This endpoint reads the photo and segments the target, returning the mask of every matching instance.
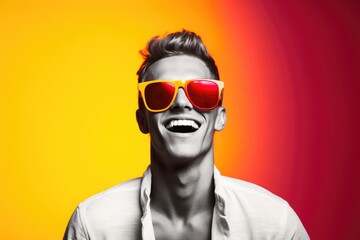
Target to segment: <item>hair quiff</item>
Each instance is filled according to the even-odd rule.
[[[208,52],[206,48],[199,35],[193,32],[186,30],[181,30],[183,31],[153,37],[148,43],[145,49],[140,51],[140,54],[143,56],[144,60],[142,64],[137,72],[138,78],[138,82],[142,82],[148,79],[148,70],[151,65],[157,61],[164,58],[173,56],[186,55],[197,57],[205,63],[214,79],[220,79],[217,67],[214,60]]]

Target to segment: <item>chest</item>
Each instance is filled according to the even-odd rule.
[[[179,240],[188,239],[207,240],[211,239],[212,219],[212,212],[208,212],[195,217],[186,222],[186,223],[179,220],[170,220],[165,217],[159,216],[154,213],[153,220],[153,226],[156,240]]]

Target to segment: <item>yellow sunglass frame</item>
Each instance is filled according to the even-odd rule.
[[[175,100],[178,93],[178,90],[180,87],[183,88],[188,99],[195,108],[201,110],[210,110],[215,108],[219,104],[221,97],[222,99],[222,94],[224,87],[224,82],[220,80],[208,79],[190,79],[186,80],[149,80],[144,82],[138,83],[138,89],[141,95],[142,100],[147,110],[151,112],[160,112],[165,111],[170,108],[170,107],[173,103]],[[217,103],[213,108],[202,108],[193,103],[187,92],[187,85],[192,82],[195,81],[200,81],[205,81],[212,82],[216,84],[217,84],[219,90],[218,91],[219,93]],[[150,108],[147,104],[147,102],[145,96],[145,91],[146,87],[150,84],[162,82],[163,82],[170,83],[174,85],[175,89],[172,100],[171,101],[168,105],[168,106],[162,109],[155,110]]]

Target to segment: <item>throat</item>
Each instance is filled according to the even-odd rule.
[[[212,210],[215,202],[214,189],[214,185],[212,175],[208,176],[200,173],[197,169],[192,168],[185,171],[181,171],[171,175],[171,177],[166,179],[168,181],[162,181],[158,186],[157,176],[153,173],[153,181],[151,196],[151,205],[160,211],[164,211],[163,213],[171,218],[175,216],[186,219],[201,212]],[[163,206],[168,206],[165,210]]]
[[[214,189],[215,188],[213,174],[214,168],[212,158],[204,158],[200,160],[193,159],[190,164],[169,167],[165,164],[162,164],[165,160],[160,161],[157,155],[153,155],[157,152],[152,152],[152,157],[151,170],[152,174],[151,193],[151,207],[156,209],[168,217],[173,216],[177,216],[185,219],[199,212],[212,210],[215,202]],[[165,159],[170,162],[171,158]]]
[[[182,171],[178,171],[177,174],[173,174],[172,185],[172,194],[180,199],[186,200],[187,199],[191,200],[192,198],[196,198],[199,194],[204,194],[204,190],[210,190],[207,188],[203,188],[207,185],[211,183],[209,182],[205,182],[204,176],[199,170],[199,169],[189,167],[189,168],[182,169]]]

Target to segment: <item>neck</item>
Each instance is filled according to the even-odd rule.
[[[160,164],[165,162],[166,159],[158,159],[158,157],[152,150],[152,165],[151,163],[152,177],[151,208],[165,215],[170,218],[181,218],[185,220],[203,212],[212,211],[214,204],[214,192],[213,169],[213,149],[199,159],[186,159],[186,164],[176,167],[167,167],[167,164]],[[171,161],[173,159],[167,159]]]

